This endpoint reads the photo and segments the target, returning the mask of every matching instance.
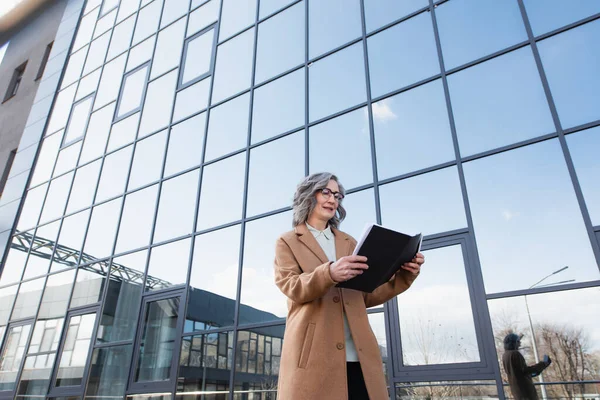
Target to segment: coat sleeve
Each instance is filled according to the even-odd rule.
[[[526,361],[521,353],[516,351],[511,354],[510,362],[511,366],[514,372],[518,371],[522,376],[531,376],[531,374],[538,374],[542,372],[546,367],[546,363],[542,362],[529,366],[526,365]]]
[[[408,289],[416,278],[416,276],[401,268],[394,276],[391,280],[380,286],[371,293],[365,293],[365,304],[367,308],[383,304],[394,297]]]
[[[275,283],[278,287],[288,298],[297,303],[301,304],[313,301],[324,296],[333,285],[337,284],[331,277],[329,270],[330,262],[322,264],[309,273],[304,273],[300,267],[288,244],[282,238],[278,238],[276,245],[274,268]]]

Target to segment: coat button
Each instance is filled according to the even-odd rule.
[[[340,301],[340,297],[338,296],[334,296],[333,298],[333,302],[338,303]]]
[[[344,349],[344,344],[340,342],[338,342],[336,346],[338,350],[340,350]]]

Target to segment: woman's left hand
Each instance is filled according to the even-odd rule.
[[[411,261],[406,263],[401,266],[401,268],[412,273],[414,275],[418,275],[420,271],[421,265],[425,262],[423,254],[419,252],[416,255]]]

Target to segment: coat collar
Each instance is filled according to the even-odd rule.
[[[321,262],[326,263],[329,261],[324,251],[308,229],[307,225],[304,223],[295,227],[294,230],[299,240],[305,245],[318,257]],[[349,236],[335,228],[330,228],[335,237],[336,257],[338,259],[349,254],[348,251],[348,247],[350,243]]]

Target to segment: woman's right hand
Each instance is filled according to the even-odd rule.
[[[369,267],[366,263],[367,259],[366,257],[357,255],[348,256],[342,257],[338,260],[330,264],[330,274],[332,279],[336,282],[343,282],[353,278],[358,275],[362,274]]]

